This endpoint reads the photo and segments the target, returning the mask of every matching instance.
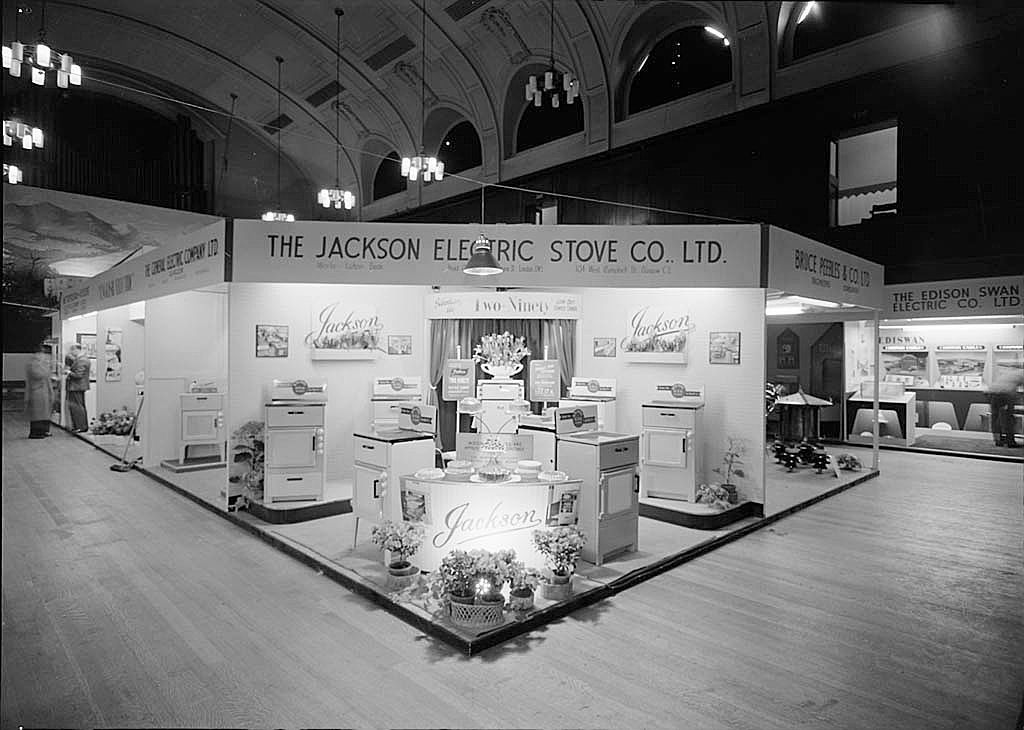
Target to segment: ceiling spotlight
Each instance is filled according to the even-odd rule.
[[[331,188],[324,188],[319,191],[317,199],[319,204],[326,208],[333,208],[350,210],[354,207],[355,197],[352,192],[340,188],[340,158],[341,154],[340,131],[340,104],[334,104],[336,120],[335,140],[336,152],[336,167],[335,186]],[[340,90],[341,26],[341,18],[344,14],[341,8],[334,8],[337,19],[336,42],[336,85]]]
[[[575,99],[579,94],[579,81],[571,71],[561,72],[555,66],[553,52],[554,1],[552,0],[550,7],[550,31],[549,68],[541,75],[531,74],[525,88],[526,101],[532,101],[535,107],[543,106],[545,99],[550,99],[551,107],[556,108],[560,107],[562,95],[568,104],[573,104]]]
[[[425,95],[425,46],[426,42],[425,19],[426,15],[425,6],[425,0],[421,0],[421,68],[420,72],[421,94],[420,153],[413,157],[403,157],[401,163],[401,174],[411,182],[415,182],[422,176],[423,182],[439,181],[443,179],[444,171],[444,163],[434,157],[426,155],[424,151],[425,123],[425,108],[426,104]]]

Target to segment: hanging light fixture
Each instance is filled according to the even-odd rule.
[[[463,270],[465,274],[477,276],[487,276],[499,274],[504,271],[494,257],[491,241],[481,232],[471,248],[471,256]],[[481,184],[481,227],[484,223],[484,202],[485,186]]]
[[[2,64],[12,77],[22,77],[23,71],[28,70],[32,84],[45,85],[48,71],[55,71],[57,87],[66,88],[70,85],[80,85],[82,78],[82,68],[76,64],[70,54],[62,53],[51,48],[45,42],[46,29],[45,24],[46,0],[42,4],[42,13],[38,40],[36,44],[26,45],[16,40],[9,45],[2,44]],[[20,15],[30,12],[27,7],[17,7],[15,36],[18,35],[17,20]]]
[[[418,155],[413,157],[403,157],[401,164],[401,174],[409,180],[414,182],[422,176],[423,182],[429,182],[433,179],[438,181],[442,180],[444,173],[444,163],[435,157],[426,155],[424,151],[425,123],[425,33],[425,0],[421,0],[421,126],[420,151]]]
[[[3,144],[6,146],[13,146],[15,140],[19,140],[23,149],[30,150],[36,148],[42,148],[44,139],[43,133],[41,129],[37,127],[31,127],[24,123],[11,120],[3,120]]]
[[[722,40],[724,46],[729,46],[730,42],[726,34],[716,28],[712,26],[704,26],[704,30],[711,35]]]
[[[295,222],[295,217],[292,213],[281,212],[281,129],[278,125],[277,132],[277,210],[269,211],[265,212],[262,216],[262,220],[266,221],[283,222]],[[283,58],[277,55],[276,60],[278,67],[277,92],[277,121],[280,126],[281,112],[281,83]]]
[[[21,169],[15,165],[10,165],[6,163],[3,163],[3,176],[6,181],[11,184],[17,184],[22,182],[23,176]]]
[[[579,94],[579,81],[571,71],[561,72],[555,67],[553,51],[554,11],[554,0],[550,2],[550,32],[549,67],[542,76],[538,75],[531,75],[525,89],[527,102],[532,100],[535,107],[542,107],[545,99],[550,99],[552,108],[559,108],[563,94],[568,104],[573,104],[575,99]]]
[[[334,207],[338,209],[344,208],[350,211],[355,205],[355,196],[351,191],[340,189],[340,104],[335,102],[336,124],[335,142],[336,148],[336,167],[335,186],[331,188],[324,188],[319,191],[317,199],[319,204],[326,208]],[[334,8],[337,19],[336,44],[336,87],[340,90],[341,19],[345,12],[340,8]]]

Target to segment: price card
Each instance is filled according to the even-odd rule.
[[[471,397],[475,395],[476,363],[471,359],[450,359],[445,362],[442,381],[442,398],[447,401],[456,401],[465,397]]]
[[[560,397],[560,369],[558,360],[530,360],[529,400],[536,402],[548,402],[557,401]]]

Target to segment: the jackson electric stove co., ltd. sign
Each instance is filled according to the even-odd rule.
[[[587,226],[512,224],[490,224],[482,231],[492,242],[494,256],[504,272],[487,278],[489,286],[722,287],[760,287],[761,233],[757,224],[654,226]],[[481,233],[479,224],[339,223],[306,221],[287,223],[235,220],[232,277],[235,282],[267,282],[450,285],[463,286],[477,278],[463,274],[473,243]],[[505,308],[523,304],[503,301],[500,297],[484,303]],[[560,316],[576,319],[577,314],[570,305]]]
[[[493,484],[483,485],[467,482],[433,481],[402,477],[401,497],[404,520],[423,522],[425,529],[424,541],[416,555],[416,561],[423,570],[435,571],[443,557],[453,550],[487,549],[492,551],[511,548],[526,565],[540,569],[544,568],[544,557],[533,547],[532,532],[537,529],[576,524],[580,481],[575,480],[550,484],[542,482]]]

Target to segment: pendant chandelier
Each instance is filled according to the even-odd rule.
[[[444,173],[444,163],[435,157],[426,155],[424,151],[425,123],[425,17],[425,0],[421,0],[421,69],[420,73],[421,87],[421,124],[420,151],[418,155],[413,157],[403,157],[401,164],[401,174],[410,181],[416,181],[422,175],[423,182],[429,182],[433,179],[438,181],[442,180]]]
[[[281,129],[279,125],[277,129],[277,210],[269,211],[265,212],[262,216],[262,220],[266,221],[281,222],[295,222],[294,214],[281,212]],[[281,112],[281,90],[282,66],[284,59],[277,55],[276,60],[278,67],[277,94],[277,116],[278,124],[280,124]]]
[[[45,85],[48,72],[55,71],[57,87],[66,88],[70,85],[81,85],[82,69],[73,59],[71,55],[51,48],[45,42],[46,31],[45,20],[46,3],[42,2],[42,13],[38,40],[36,44],[26,45],[16,39],[10,45],[2,44],[2,64],[12,77],[20,78],[24,71],[28,71],[32,83],[40,86]],[[18,7],[15,16],[16,20],[15,35],[18,36],[17,19],[28,8]]]
[[[23,176],[21,169],[15,165],[3,163],[3,176],[6,181],[11,184],[17,184],[22,182]]]
[[[350,211],[355,205],[355,196],[351,191],[340,189],[340,104],[336,101],[335,105],[336,127],[335,135],[336,155],[336,167],[335,186],[331,188],[324,188],[319,191],[317,199],[319,204],[326,208],[334,207],[338,209],[344,208]],[[345,12],[340,8],[334,8],[337,19],[336,44],[336,87],[340,90],[341,19]]]
[[[531,75],[525,88],[527,101],[533,101],[535,107],[543,107],[545,99],[550,99],[551,108],[559,108],[563,95],[567,104],[573,104],[575,99],[579,94],[579,81],[571,71],[561,72],[555,67],[553,49],[554,17],[554,0],[550,2],[550,30],[549,67],[542,76],[538,75]]]
[[[37,127],[31,127],[24,123],[11,120],[3,120],[3,144],[6,146],[13,146],[15,140],[19,140],[23,149],[29,150],[43,147],[44,137],[42,130]]]
[[[493,251],[492,242],[481,232],[471,248],[471,257],[463,269],[463,273],[475,276],[487,276],[501,274],[503,270],[496,260]],[[481,227],[484,223],[484,212],[485,186],[481,184]]]

